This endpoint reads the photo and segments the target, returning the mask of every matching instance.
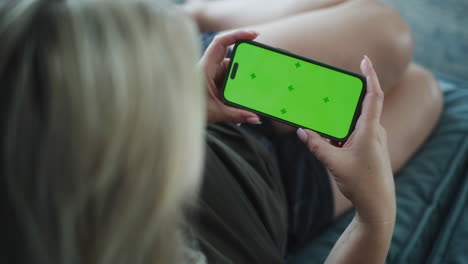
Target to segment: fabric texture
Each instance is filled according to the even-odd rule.
[[[468,232],[468,203],[468,83],[439,74],[438,79],[444,94],[444,110],[437,126],[430,137],[424,145],[401,171],[395,177],[397,197],[397,220],[393,237],[386,263],[468,263],[468,247],[466,243]],[[289,263],[297,264],[314,263],[320,263],[324,261],[338,238],[351,220],[353,213],[351,212],[340,219],[300,251],[289,259]]]
[[[333,221],[333,200],[328,176],[322,165],[318,162],[294,133],[284,136],[276,135],[269,121],[265,120],[263,125],[259,126],[244,125],[240,128],[231,124],[209,125],[208,130],[204,181],[202,186],[198,232],[201,247],[207,257],[208,263],[284,263],[291,251],[303,246]]]
[[[208,127],[206,163],[202,196],[200,235],[202,247],[207,251],[208,262],[221,263],[271,263],[282,262],[291,254],[302,247],[332,223],[334,210],[332,190],[326,169],[310,152],[294,133],[287,135],[277,135],[269,119],[264,119],[262,126],[244,125],[240,128],[230,125],[212,125]],[[276,245],[257,245],[246,242],[246,246],[238,246],[243,243],[236,233],[239,224],[234,221],[244,221],[241,227],[252,234],[265,235],[265,233],[257,234],[263,227],[255,221],[250,221],[247,216],[257,214],[259,219],[272,216],[275,210],[284,214],[285,219],[277,223],[270,219],[261,223],[274,223],[269,228],[286,230],[286,235],[280,236],[282,240],[274,241]],[[233,200],[242,201],[244,207],[255,208],[247,213],[242,211],[234,212],[241,216],[227,219],[224,207],[231,204]],[[213,31],[201,34],[202,48],[204,52],[218,33]],[[233,188],[234,193],[230,199],[215,194],[215,188]],[[274,248],[279,249],[273,255],[252,257],[255,252],[271,252]],[[233,178],[242,184],[233,184],[222,187],[216,183],[220,181],[232,183]],[[223,241],[225,232],[237,238],[230,242]],[[274,185],[270,185],[258,180],[266,176]],[[273,241],[263,238],[257,238],[255,242],[268,243]],[[242,249],[231,253],[229,247],[234,247]],[[212,226],[207,225],[214,218],[218,220]],[[254,164],[265,164],[265,167],[255,167]],[[268,203],[276,203],[278,199],[282,201],[274,206]],[[230,48],[225,57],[230,57]],[[258,179],[249,179],[249,177],[261,177]],[[271,200],[271,196],[280,195]],[[216,191],[220,194],[228,193]],[[264,194],[259,196],[255,192]],[[256,173],[251,171],[256,168]],[[253,250],[245,250],[246,247]]]
[[[412,33],[414,46],[413,55],[415,62],[434,72],[440,72],[461,79],[468,81],[468,39],[468,1],[464,0],[415,0],[411,1],[405,0],[381,0],[385,3],[392,5],[397,9],[409,26]]]
[[[207,134],[206,157],[204,178],[201,190],[201,199],[199,207],[199,222],[197,229],[200,246],[207,258],[207,263],[283,263],[287,239],[287,209],[285,193],[280,179],[279,172],[271,160],[269,153],[259,141],[249,135],[244,131],[234,125],[209,125]]]
[[[288,205],[288,255],[302,247],[309,241],[315,237],[334,221],[334,212],[333,195],[328,174],[322,163],[316,159],[303,142],[300,141],[295,132],[283,135],[276,134],[270,119],[264,119],[262,126],[246,125],[242,126],[263,143],[272,154],[272,156],[277,162],[285,189]]]

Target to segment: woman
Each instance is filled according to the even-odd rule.
[[[430,73],[421,67],[411,63],[412,44],[411,35],[405,23],[395,9],[374,0],[263,1],[224,0],[220,1],[190,1],[182,7],[197,23],[201,31],[205,31],[203,41],[205,45],[214,39],[213,46],[236,28],[252,28],[261,33],[255,40],[357,72],[362,54],[371,55],[380,79],[386,99],[383,107],[381,122],[388,134],[390,160],[393,173],[397,173],[429,136],[440,115],[442,107],[442,97],[438,84]],[[275,205],[274,198],[257,197],[251,193],[268,193],[269,180],[265,183],[245,184],[248,180],[242,179],[229,183],[229,189],[239,188],[234,198],[211,194],[227,192],[221,187],[228,180],[213,171],[206,173],[202,197],[205,201],[200,229],[205,238],[201,244],[211,259],[241,259],[236,262],[251,263],[258,262],[285,247],[280,241],[287,240],[287,253],[302,247],[309,240],[319,233],[336,218],[353,207],[353,203],[340,191],[338,178],[309,152],[296,137],[293,128],[263,119],[263,124],[256,128],[249,126],[247,130],[255,135],[267,148],[280,174],[283,184],[287,205],[287,234],[255,233],[254,230],[268,229],[269,225],[279,227],[283,222],[273,220],[272,211],[282,212]],[[236,122],[260,123],[256,116],[229,111],[229,121]],[[223,72],[222,61],[226,47],[216,47],[221,54],[216,62],[219,66],[219,72]],[[223,208],[223,204],[233,204],[242,203],[236,207]],[[246,207],[257,213],[246,213]],[[243,237],[238,235],[240,229],[244,230]],[[245,157],[245,151],[235,149]],[[216,223],[202,219],[217,219]],[[233,174],[229,178],[236,177],[235,168]],[[282,234],[287,239],[278,239]],[[226,210],[237,212],[227,214]],[[230,41],[223,46],[234,43]]]
[[[194,67],[199,49],[195,42],[196,31],[191,21],[166,6],[142,1],[2,1],[0,19],[0,78],[2,85],[1,140],[2,195],[10,209],[7,214],[9,224],[3,226],[8,238],[6,253],[17,259],[4,263],[180,263],[181,252],[188,251],[178,230],[182,224],[181,209],[183,203],[196,193],[200,175],[202,156],[202,138],[205,119],[201,82]]]
[[[442,95],[439,87],[432,74],[420,66],[411,62],[413,46],[411,33],[405,22],[394,8],[379,1],[371,0],[297,0],[293,1],[273,0],[227,0],[213,1],[191,0],[182,6],[184,11],[192,17],[204,35],[204,44],[208,45],[214,37],[241,28],[253,29],[261,34],[255,40],[358,73],[363,54],[370,56],[377,72],[386,98],[381,122],[389,134],[389,149],[393,172],[397,172],[410,158],[429,136],[439,117],[442,109]],[[331,174],[330,176],[335,207],[334,212],[335,217],[341,215],[353,206],[339,191]],[[277,131],[284,134],[293,133],[294,129],[285,125],[273,124]]]
[[[204,70],[209,93],[206,105],[195,66],[197,55],[196,33],[192,22],[170,7],[142,1],[26,1],[1,3],[0,11],[0,78],[3,89],[1,139],[1,177],[3,201],[9,224],[4,226],[6,241],[14,250],[7,250],[8,262],[45,263],[183,263],[191,260],[203,262],[204,258],[193,243],[199,240],[209,262],[248,259],[249,255],[239,255],[236,248],[226,248],[216,260],[216,248],[209,248],[218,237],[210,237],[203,223],[217,220],[205,211],[211,207],[205,204],[230,194],[217,193],[209,199],[205,181],[199,206],[202,224],[195,237],[188,235],[191,226],[184,220],[183,207],[192,204],[200,182],[205,115],[210,123],[248,120],[258,123],[255,115],[223,106],[217,97],[216,84],[224,73],[224,55],[227,47],[239,39],[255,39],[256,33],[240,31],[217,38],[200,62]],[[299,137],[333,174],[341,191],[357,208],[356,216],[329,256],[329,262],[383,263],[388,250],[396,212],[392,171],[384,130],[380,124],[383,96],[376,74],[369,60],[365,58],[360,64],[369,86],[360,119],[351,139],[341,148],[334,147],[311,131],[298,129]],[[280,218],[281,224],[268,226],[259,231],[262,235],[274,236],[270,249],[279,249],[259,261],[263,263],[281,262],[285,254],[287,205],[283,187],[273,160],[259,141],[234,125],[209,125],[205,138],[206,164],[205,175],[213,170],[245,164],[255,168],[236,172],[245,179],[267,183],[264,194],[277,201],[277,208],[269,211]],[[271,206],[259,204],[257,215]],[[232,174],[218,171],[224,177]],[[236,202],[222,206],[236,206]],[[244,237],[250,243],[254,238]]]

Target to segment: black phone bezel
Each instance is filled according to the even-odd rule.
[[[231,53],[229,65],[221,90],[221,95],[222,99],[226,104],[252,112],[295,127],[300,128],[304,128],[312,130],[316,132],[322,136],[338,142],[345,142],[350,136],[354,130],[362,109],[362,105],[367,89],[367,85],[366,78],[359,74],[334,66],[318,61],[281,49],[250,40],[241,40],[237,41]],[[350,127],[346,136],[342,138],[337,138],[308,127],[303,126],[268,114],[244,106],[230,101],[225,98],[224,93],[227,82],[230,77],[231,68],[234,61],[233,59],[236,53],[238,46],[243,43],[253,45],[259,47],[291,57],[323,67],[356,77],[361,80],[363,86],[353,117]]]

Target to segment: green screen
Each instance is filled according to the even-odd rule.
[[[292,123],[302,127],[308,128],[337,139],[342,139],[348,136],[353,123],[354,116],[364,88],[362,80],[357,77],[331,69],[245,42],[241,42],[235,50],[224,91],[224,97],[227,101]],[[231,77],[233,66],[237,62],[237,70],[233,79]]]

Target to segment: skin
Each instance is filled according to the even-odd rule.
[[[373,131],[362,134],[354,138],[368,137],[356,141],[363,142],[369,140],[375,142],[358,144],[364,146],[352,156],[339,156],[331,155],[324,146],[333,146],[327,140],[321,140],[329,145],[316,145],[320,137],[310,131],[297,132],[300,137],[307,135],[307,144],[311,150],[328,168],[332,186],[336,218],[355,206],[357,210],[356,216],[335,245],[327,261],[333,263],[384,263],[394,226],[394,198],[389,189],[382,198],[382,191],[360,189],[356,198],[354,188],[367,188],[355,186],[355,182],[366,182],[367,186],[395,186],[388,175],[393,175],[402,167],[425,141],[436,124],[443,108],[442,92],[432,74],[423,68],[411,63],[412,45],[411,35],[405,23],[394,9],[373,0],[335,1],[300,1],[288,2],[289,7],[277,13],[284,5],[282,1],[254,2],[243,0],[225,0],[213,2],[198,2],[196,7],[187,5],[186,11],[193,16],[203,30],[226,31],[213,42],[219,54],[216,61],[216,73],[207,73],[208,93],[211,98],[208,102],[208,120],[240,123],[245,122],[256,124],[262,122],[255,114],[235,109],[225,109],[217,96],[218,81],[223,78],[226,71],[225,49],[236,41],[222,41],[226,33],[230,32],[235,35],[234,28],[250,28],[256,30],[250,34],[243,33],[241,39],[252,39],[257,37],[257,41],[281,48],[356,72],[359,71],[359,62],[364,54],[370,55],[373,59],[372,71],[376,71],[381,79],[372,87],[382,91],[386,99],[383,104],[383,97],[377,100],[382,102],[378,126],[361,125]],[[353,160],[353,156],[366,156],[370,161],[373,156],[388,160],[383,178],[387,183],[371,183],[363,179],[357,180],[352,168],[344,170],[349,176],[340,175],[341,167],[346,167]],[[281,124],[276,124],[277,133],[293,133],[297,129]],[[388,144],[377,146],[375,138],[385,138]],[[372,167],[368,174],[361,170],[360,175],[379,175]],[[348,141],[342,148],[345,153],[351,153]],[[330,154],[334,160],[339,160],[339,165],[332,163],[327,158]],[[363,72],[370,81],[373,77],[364,69]],[[205,71],[209,59],[205,58]],[[359,256],[359,252],[366,252],[365,256]],[[374,156],[362,155],[373,152]],[[259,37],[255,31],[262,32]],[[365,203],[373,200],[372,204]]]
[[[384,93],[398,81],[410,62],[412,53],[412,42],[411,35],[406,24],[395,9],[373,0],[333,1],[311,1],[307,4],[302,1],[288,1],[278,0],[265,3],[261,1],[239,1],[234,8],[233,0],[202,2],[202,7],[185,9],[193,17],[202,31],[230,31],[240,29],[251,29],[261,33],[257,41],[289,51],[355,72],[359,72],[359,64],[363,55],[367,55],[373,59],[373,64],[379,76]],[[289,7],[282,12],[269,12],[273,9],[279,9],[286,3]],[[229,22],[230,21],[239,21],[239,23]]]
[[[387,143],[387,135],[381,123],[384,93],[381,89],[375,70],[367,56],[361,63],[362,72],[366,77],[368,88],[363,104],[363,108],[355,129],[347,142],[342,147],[335,147],[311,130],[298,129],[297,134],[310,150],[333,174],[339,190],[356,208],[356,214],[353,220],[337,242],[329,255],[327,262],[334,263],[338,262],[347,263],[375,263],[384,262],[388,251],[393,231],[396,213],[395,191],[392,170]],[[259,118],[251,113],[223,105],[219,99],[219,93],[214,92],[219,88],[219,79],[226,74],[226,61],[224,57],[229,46],[241,39],[253,39],[258,36],[255,32],[239,31],[232,33],[221,35],[214,40],[201,60],[200,65],[205,72],[208,94],[208,106],[207,110],[208,122],[241,122],[247,118],[254,119]],[[361,254],[365,250],[370,254]]]
[[[260,119],[256,114],[243,110],[227,106],[220,100],[219,88],[223,79],[227,73],[227,68],[229,60],[225,58],[229,46],[241,39],[253,39],[257,37],[258,33],[251,31],[239,31],[229,34],[225,34],[217,36],[206,50],[204,55],[201,59],[199,65],[205,75],[205,81],[207,88],[207,94],[208,98],[207,103],[207,118],[208,122],[225,122],[240,123],[247,122],[253,124],[260,124]]]
[[[410,63],[412,54],[412,40],[408,27],[395,9],[374,0],[357,0],[339,1],[333,0],[301,1],[273,1],[259,0],[254,2],[246,0],[224,0],[217,1],[189,3],[183,7],[195,20],[202,30],[216,30],[223,31],[221,35],[236,28],[249,28],[261,33],[255,40],[353,71],[358,73],[360,60],[365,53],[372,58],[374,67],[379,75],[381,87],[387,99],[383,107],[382,124],[388,132],[390,158],[393,172],[396,174],[426,140],[439,119],[443,106],[442,92],[432,74],[420,66]],[[339,190],[333,173],[329,173],[332,187],[336,218],[352,208],[352,204]],[[238,123],[246,122],[259,123],[257,116],[244,113],[240,118],[234,118],[231,111],[231,121]],[[278,133],[293,133],[297,129],[277,122],[276,129]],[[225,71],[220,65],[219,70]],[[214,96],[216,91],[212,88]]]
[[[429,136],[438,120],[443,106],[442,94],[439,86],[433,75],[423,68],[412,63],[401,79],[385,96],[381,121],[382,126],[386,129],[388,136],[388,144],[392,169],[395,175],[402,166],[406,163],[425,141]],[[339,190],[332,174],[330,172],[331,181],[334,195],[335,213],[336,218],[348,211],[353,207],[351,201],[344,196]]]
[[[328,7],[344,2],[343,0],[317,0],[313,1],[305,0],[297,0],[293,2],[289,1],[280,1],[258,0],[254,1],[246,0],[225,0],[221,1],[213,1],[209,2],[199,1],[189,1],[184,7],[198,23],[200,30],[204,32],[209,31],[223,31],[231,29],[235,29],[269,22],[300,13]]]
[[[361,64],[362,73],[366,76],[368,88],[363,105],[362,113],[358,120],[356,127],[348,141],[341,147],[334,146],[314,132],[309,130],[298,129],[297,133],[300,139],[306,144],[309,149],[333,174],[340,192],[350,200],[356,208],[356,215],[335,244],[325,263],[383,263],[386,258],[391,241],[396,215],[395,189],[387,142],[387,134],[381,123],[381,119],[384,97],[376,74],[369,59],[365,57]]]

